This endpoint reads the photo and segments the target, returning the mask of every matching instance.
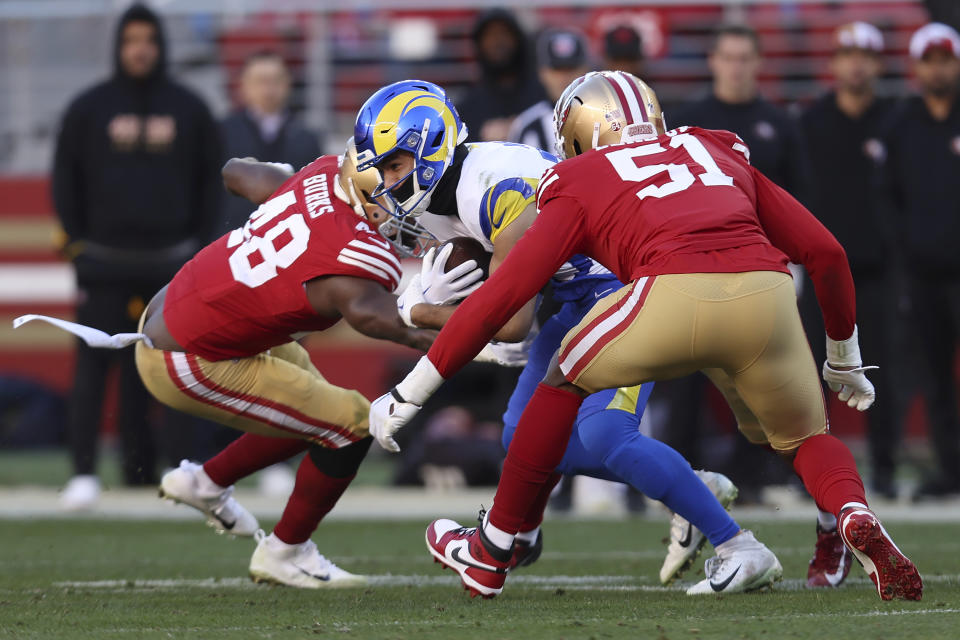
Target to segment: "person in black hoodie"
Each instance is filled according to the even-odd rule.
[[[52,180],[53,201],[67,239],[64,251],[74,264],[78,286],[77,321],[111,332],[133,331],[146,302],[209,238],[218,215],[220,148],[216,124],[202,100],[167,76],[165,39],[159,17],[144,5],[134,4],[122,16],[116,30],[113,77],[81,93],[66,110],[57,142]],[[114,362],[120,366],[118,431],[120,439],[124,482],[133,485],[156,483],[154,443],[147,427],[148,396],[135,371],[132,354],[92,349],[78,342],[74,385],[70,398],[69,430],[74,475],[61,496],[64,508],[79,509],[91,507],[99,496],[100,486],[95,473],[97,440],[107,372]]]
[[[536,76],[527,36],[512,13],[504,9],[492,9],[480,15],[472,32],[472,36],[481,73],[480,81],[468,90],[457,103],[456,107],[473,140],[480,141],[495,141],[506,140],[514,117],[529,107],[546,98],[546,93]]]

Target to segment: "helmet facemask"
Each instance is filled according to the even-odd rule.
[[[456,146],[466,140],[467,132],[451,102],[441,88],[431,83],[415,80],[397,82],[376,92],[361,108],[355,128],[359,163],[359,168],[379,167],[394,154],[401,151],[410,153],[414,160],[412,169],[388,188],[382,180],[372,195],[390,215],[399,218],[418,215],[427,209],[433,192],[445,171],[452,164]]]
[[[348,141],[345,154],[340,158],[340,168],[335,186],[335,194],[349,204],[357,215],[366,220],[383,237],[389,242],[401,256],[421,258],[430,247],[437,243],[436,238],[422,227],[414,218],[399,219],[391,215],[383,205],[383,198],[373,198],[376,191],[382,184],[379,173],[372,167],[363,171],[357,171],[356,150],[352,138]]]
[[[422,258],[430,248],[440,243],[436,237],[424,228],[415,216],[406,216],[402,218],[390,216],[378,226],[378,233],[388,241],[402,257]]]

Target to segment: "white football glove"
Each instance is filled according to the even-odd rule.
[[[851,337],[842,341],[836,341],[827,336],[826,343],[827,357],[821,374],[832,391],[837,392],[840,400],[847,403],[849,407],[864,411],[874,403],[876,395],[874,387],[865,375],[865,371],[879,368],[875,366],[863,366],[858,343],[858,330],[856,326]]]
[[[875,401],[875,388],[866,376],[865,371],[879,368],[875,366],[859,367],[849,370],[839,370],[832,368],[829,362],[824,362],[822,374],[824,379],[832,391],[837,392],[840,400],[846,402],[848,406],[862,412],[868,409]]]
[[[397,431],[411,420],[419,412],[422,407],[414,404],[402,401],[395,388],[389,392],[379,397],[371,404],[369,420],[369,427],[370,433],[385,450],[395,453],[401,451],[393,436]]]
[[[475,260],[468,260],[452,268],[448,273],[444,272],[447,260],[455,247],[451,244],[447,244],[437,253],[436,247],[432,247],[425,255],[421,265],[420,282],[423,299],[427,304],[445,305],[455,302],[465,297],[481,286],[483,271],[479,268]]]
[[[396,432],[410,421],[419,412],[423,405],[442,383],[444,380],[427,356],[423,356],[411,372],[389,392],[378,398],[371,405],[369,420],[369,429],[371,434],[384,449],[398,453],[400,449],[393,437]]]
[[[522,367],[526,366],[529,356],[529,342],[509,343],[493,341],[486,345],[474,359],[474,362],[491,363],[506,367]]]
[[[413,276],[407,286],[397,299],[397,310],[401,318],[408,327],[416,327],[411,318],[411,312],[413,307],[417,304],[425,302],[422,292],[420,273]]]

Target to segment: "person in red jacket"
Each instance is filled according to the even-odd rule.
[[[593,257],[629,285],[600,301],[564,339],[555,362],[524,411],[506,459],[493,507],[475,530],[442,518],[430,524],[425,537],[433,558],[457,571],[471,593],[491,597],[501,592],[516,530],[561,456],[583,396],[600,390],[705,372],[723,392],[748,440],[769,446],[789,460],[820,508],[837,516],[842,540],[866,569],[882,598],[921,599],[922,581],[914,565],[898,549],[866,503],[863,484],[847,446],[830,434],[817,370],[798,315],[788,260],[807,265],[826,320],[827,358],[822,374],[845,402],[864,411],[874,402],[873,388],[865,376],[857,343],[854,286],[843,248],[806,209],[749,164],[749,149],[734,133],[689,127],[666,132],[654,93],[644,82],[622,71],[587,74],[570,85],[555,108],[558,142],[567,160],[549,169],[539,181],[537,219],[488,281],[462,303],[413,372],[371,406],[370,431],[386,449],[397,450],[392,435],[412,417],[438,386],[471,359],[506,320],[539,290],[563,261],[576,252]],[[722,587],[740,571],[718,547],[718,562],[707,567],[708,584]],[[404,175],[406,167],[382,175],[387,185]]]

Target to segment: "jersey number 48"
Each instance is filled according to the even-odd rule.
[[[237,247],[228,258],[233,278],[251,288],[259,286],[277,276],[279,269],[288,267],[307,250],[310,236],[310,229],[301,213],[295,213],[275,221],[298,201],[295,192],[291,190],[278,195],[262,204],[250,217],[243,227],[232,231],[228,239],[227,248]],[[273,225],[261,236],[251,234],[274,221]]]

